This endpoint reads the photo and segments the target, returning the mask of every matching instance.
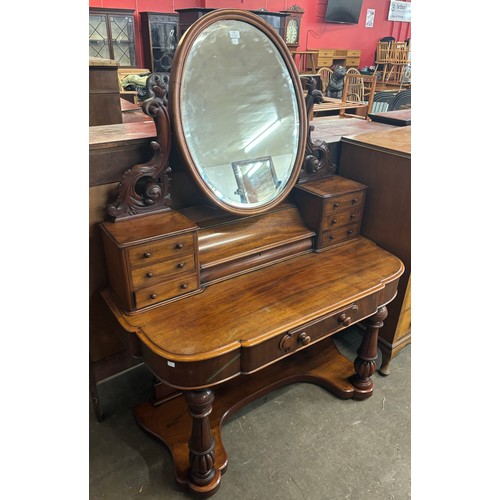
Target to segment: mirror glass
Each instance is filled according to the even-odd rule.
[[[252,24],[234,19],[221,19],[210,24],[198,33],[187,52],[180,79],[179,98],[183,139],[196,170],[210,193],[224,204],[236,208],[256,208],[270,203],[282,194],[299,163],[298,155],[304,141],[300,120],[299,99],[303,99],[302,92],[298,96],[289,69],[275,43],[267,34]]]

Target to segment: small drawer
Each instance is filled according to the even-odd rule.
[[[358,67],[360,62],[360,59],[358,58],[348,58],[346,61],[346,66],[351,66]]]
[[[132,269],[145,266],[181,255],[192,253],[194,252],[194,237],[192,233],[187,233],[153,242],[135,246],[128,249],[128,254],[130,265]]]
[[[321,237],[320,247],[331,246],[345,241],[358,236],[359,232],[359,224],[351,224],[353,225],[346,226],[337,230],[328,231],[324,231]]]
[[[318,68],[323,67],[330,67],[332,64],[332,57],[325,57],[321,58],[318,58],[317,63]]]
[[[332,50],[319,50],[318,53],[318,58],[330,58],[330,61],[334,54],[334,51]]]
[[[356,208],[351,210],[348,210],[334,214],[328,214],[325,218],[323,229],[325,230],[334,229],[349,224],[361,221],[361,207]]]
[[[356,191],[348,194],[330,198],[326,202],[326,214],[331,214],[345,210],[355,207],[361,207],[363,203],[365,191]]]
[[[361,53],[361,51],[359,50],[348,50],[347,53],[347,57],[360,57]]]
[[[132,287],[135,289],[156,284],[171,276],[187,273],[191,274],[195,272],[195,260],[193,254],[184,254],[186,255],[181,255],[176,258],[134,269],[131,273],[132,283]]]
[[[198,279],[196,275],[186,275],[177,279],[176,279],[156,285],[139,290],[134,291],[136,307],[140,308],[155,304],[162,301],[178,296],[197,289],[198,287]]]

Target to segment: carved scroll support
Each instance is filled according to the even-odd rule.
[[[157,140],[150,143],[153,150],[153,157],[146,163],[136,165],[123,174],[118,190],[118,197],[116,202],[108,206],[108,212],[113,220],[131,217],[157,211],[167,210],[171,207],[170,184],[170,177],[171,171],[168,165],[171,143],[171,127],[167,108],[168,74],[153,74],[148,77],[146,85],[148,98],[142,104],[143,111],[154,119],[157,133]]]
[[[384,325],[383,320],[388,316],[388,311],[386,306],[381,306],[377,312],[367,320],[367,330],[364,335],[362,343],[357,352],[358,355],[354,362],[355,373],[350,381],[356,390],[358,400],[370,396],[373,391],[373,381],[370,379],[376,370],[376,361],[378,354],[378,335],[379,329]]]
[[[313,140],[311,136],[315,126],[309,124],[313,118],[313,110],[314,104],[323,102],[323,95],[321,91],[316,89],[316,82],[314,78],[308,77],[306,85],[308,92],[306,99],[306,105],[308,120],[308,133],[306,145],[306,150],[302,167],[299,177],[298,184],[307,181],[332,176],[336,167],[331,163],[329,149],[327,143],[324,141]]]
[[[213,494],[217,490],[220,483],[221,473],[219,469],[214,467],[215,459],[214,453],[215,441],[211,431],[210,422],[209,417],[212,411],[212,404],[214,399],[214,395],[212,390],[208,388],[203,390],[185,391],[185,397],[189,408],[189,412],[192,418],[192,427],[191,436],[188,443],[189,449],[189,462],[190,466],[189,477],[189,486],[191,490],[197,493],[207,495]]]

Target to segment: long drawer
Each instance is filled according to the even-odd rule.
[[[341,330],[376,312],[377,308],[377,295],[367,297],[358,302],[349,305],[317,320],[306,324],[254,346],[242,350],[241,368],[243,373],[249,373],[269,363],[275,361]]]

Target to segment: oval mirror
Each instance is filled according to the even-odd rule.
[[[282,201],[293,187],[300,173],[307,137],[307,121],[304,97],[299,76],[287,47],[273,27],[256,15],[240,10],[217,10],[205,15],[188,29],[179,43],[172,66],[169,89],[169,106],[179,149],[192,175],[202,190],[217,206],[235,214],[253,214],[265,211]]]

